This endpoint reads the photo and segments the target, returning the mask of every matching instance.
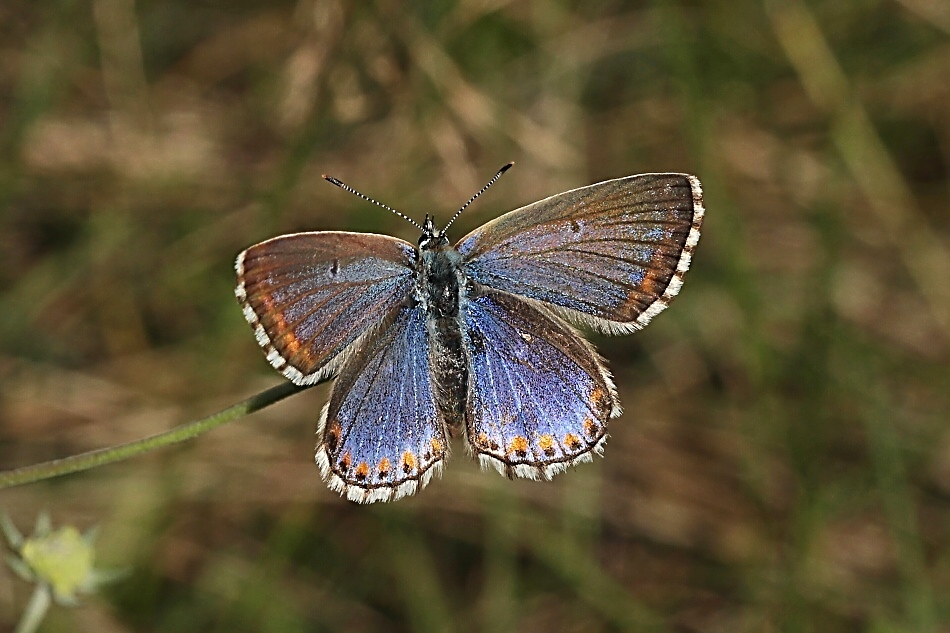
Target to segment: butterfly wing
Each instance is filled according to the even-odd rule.
[[[406,242],[383,235],[342,232],[309,232],[281,236],[250,247],[239,255],[236,262],[238,284],[235,293],[270,363],[293,382],[300,385],[313,384],[326,378],[337,367],[332,361],[361,335],[394,311],[406,298],[412,288],[415,248]]]
[[[559,194],[498,217],[462,239],[456,247],[463,257],[466,275],[481,284],[548,303],[561,309],[571,320],[588,324],[605,333],[627,333],[641,328],[666,307],[679,290],[699,238],[704,212],[700,182],[687,174],[645,174],[607,181]]]
[[[422,308],[418,305],[401,307],[389,323],[377,329],[343,365],[319,424],[316,461],[329,487],[353,501],[364,503],[393,500],[414,493],[426,485],[434,473],[440,472],[448,450],[445,425],[438,413],[434,398],[426,318]]]
[[[518,297],[484,287],[476,287],[464,308],[464,332],[470,355],[469,395],[467,405],[467,436],[469,444],[483,466],[491,465],[504,475],[546,480],[575,463],[590,461],[593,453],[600,453],[606,440],[608,419],[620,415],[620,407],[609,375],[591,346],[558,317]]]

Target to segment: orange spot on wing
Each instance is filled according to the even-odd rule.
[[[288,331],[288,324],[281,314],[276,308],[271,296],[267,293],[259,297],[261,306],[257,309],[257,315],[266,315],[262,318],[262,322],[268,330],[270,330],[279,336]]]
[[[335,451],[339,444],[341,433],[341,427],[338,420],[333,420],[327,426],[325,438],[326,443],[330,451]]]
[[[292,331],[287,331],[274,341],[274,345],[280,351],[281,355],[288,359],[296,357],[309,361],[311,356],[309,348],[303,346],[301,342]],[[279,332],[287,329],[286,323],[280,317]]]
[[[380,478],[384,478],[388,476],[391,470],[391,461],[387,458],[384,457],[380,462],[378,466],[378,472]]]
[[[301,344],[299,340],[295,335],[290,337],[285,337],[285,347],[287,354],[292,356],[297,354],[301,349]]]
[[[442,442],[437,438],[432,438],[430,443],[434,455],[438,456],[442,454],[443,448]]]
[[[611,399],[605,389],[600,387],[596,387],[592,390],[590,398],[598,411],[605,413],[611,408]]]
[[[576,435],[572,433],[567,433],[564,438],[564,443],[572,449],[576,450],[581,447],[581,442],[580,438]]]
[[[664,249],[658,247],[654,252],[650,262],[654,268],[648,270],[641,284],[641,291],[654,296],[660,296],[669,282],[670,275],[674,272],[669,267],[668,256]]]
[[[295,356],[302,356],[303,360],[309,361],[311,356],[310,351],[296,335],[288,322],[284,319],[283,315],[276,306],[271,295],[266,294],[260,297],[261,307],[255,311],[260,315],[267,315],[260,320],[273,345],[285,360],[289,360]]]
[[[583,423],[585,434],[592,438],[597,436],[601,429],[600,425],[595,422],[590,418],[586,418]]]
[[[513,453],[520,457],[524,457],[527,455],[528,445],[528,441],[526,437],[520,436],[516,436],[511,441],[508,448],[508,455]]]
[[[364,480],[368,477],[369,473],[369,465],[365,462],[360,462],[357,466],[355,472],[355,477],[360,480]]]
[[[644,277],[637,292],[635,290],[634,297],[637,294],[643,293],[656,296],[658,288],[657,280],[654,276],[652,271],[649,271]]]
[[[554,437],[548,434],[544,434],[539,439],[539,446],[547,456],[552,456],[555,454],[554,443]]]
[[[417,461],[415,455],[411,451],[407,450],[403,455],[402,460],[402,468],[405,473],[409,473],[416,468]]]
[[[340,467],[345,470],[349,470],[352,460],[351,455],[349,451],[345,452],[339,462]]]

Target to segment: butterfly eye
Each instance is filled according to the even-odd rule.
[[[448,245],[448,238],[443,234],[429,235],[423,234],[419,239],[418,245],[420,249],[427,250],[435,249],[444,246]]]
[[[419,239],[418,244],[420,248],[426,250],[433,249],[448,245],[448,240],[443,231],[439,231],[435,226],[433,218],[427,214],[423,226],[423,232]]]

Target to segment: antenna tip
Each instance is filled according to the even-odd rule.
[[[513,161],[511,161],[501,168],[500,172],[504,172],[511,168],[516,163]]]
[[[322,174],[322,178],[327,181],[337,186],[342,186],[343,183],[337,179],[331,176],[325,175],[327,174]]]

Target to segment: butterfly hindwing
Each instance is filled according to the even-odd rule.
[[[518,297],[482,287],[468,301],[464,310],[464,330],[470,356],[469,395],[467,405],[467,437],[469,445],[483,465],[491,465],[504,475],[546,480],[575,463],[589,460],[604,447],[609,419],[620,414],[619,404],[609,375],[590,345],[558,317]]]
[[[559,194],[495,218],[464,238],[456,246],[465,261],[465,272],[473,281],[561,308],[571,318],[607,333],[628,333],[644,326],[677,295],[699,237],[704,213],[700,183],[695,177],[684,174],[646,174],[607,181]]]
[[[435,403],[425,312],[418,305],[400,307],[391,322],[386,322],[365,340],[344,363],[331,392],[330,400],[318,424],[316,461],[330,488],[357,502],[389,501],[414,493],[426,485],[433,474],[440,472],[448,450],[445,427]]]
[[[238,283],[235,292],[270,363],[293,382],[302,385],[320,382],[334,368],[331,362],[360,336],[395,310],[412,289],[415,249],[403,240],[381,235],[343,232],[312,232],[284,235],[252,246],[238,256],[236,264]]]

